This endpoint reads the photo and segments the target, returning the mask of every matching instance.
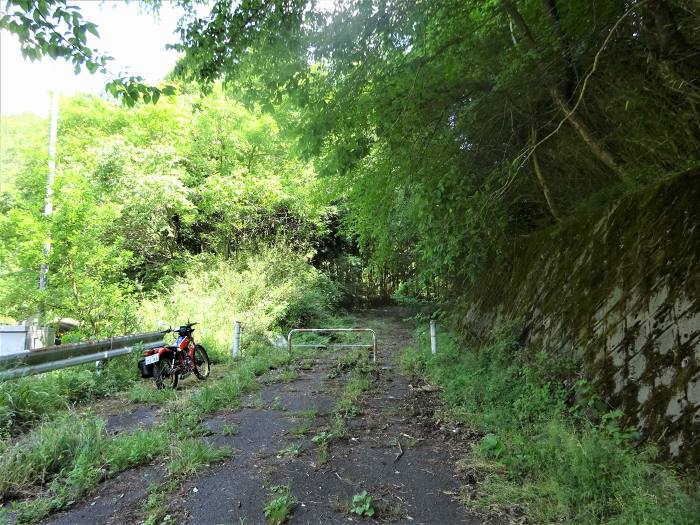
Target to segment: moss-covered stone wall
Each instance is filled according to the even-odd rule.
[[[480,335],[502,318],[521,318],[527,320],[521,340],[529,349],[573,355],[581,358],[584,373],[612,408],[623,409],[628,424],[636,424],[644,439],[657,442],[664,456],[692,464],[700,462],[700,174],[695,172],[673,178],[626,197],[608,209],[604,217],[580,216],[528,238],[514,247],[511,256],[496,263],[469,292],[468,306],[462,318],[462,330],[471,335]]]

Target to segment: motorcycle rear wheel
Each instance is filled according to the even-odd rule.
[[[196,344],[194,352],[194,359],[193,368],[195,375],[198,379],[203,380],[209,376],[210,372],[210,363],[208,355],[205,349],[202,345]]]
[[[166,357],[154,364],[154,380],[158,389],[163,389],[167,387],[174,389],[176,388],[179,380],[179,373],[177,372],[172,373],[172,361]]]

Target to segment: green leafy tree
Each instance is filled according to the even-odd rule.
[[[182,32],[184,57],[178,72],[205,83],[221,78],[280,108],[291,102],[299,108],[296,124],[301,150],[314,159],[322,175],[331,178],[336,198],[348,198],[348,230],[355,234],[375,267],[397,273],[406,266],[403,257],[390,256],[409,244],[417,281],[458,288],[473,277],[514,238],[566,216],[594,194],[614,195],[660,176],[696,167],[700,161],[697,118],[699,26],[687,0],[623,1],[564,4],[551,0],[450,1],[423,3],[402,0],[386,1],[359,0],[341,2],[331,14],[313,16],[311,4],[291,2],[278,10],[274,2],[244,2],[236,9],[217,1],[208,19],[190,20]],[[281,54],[278,47],[286,41],[290,46]]]
[[[5,0],[5,9],[0,14],[0,30],[6,30],[16,35],[19,39],[23,56],[33,61],[46,57],[54,59],[62,58],[72,63],[76,74],[80,73],[84,67],[92,74],[99,71],[112,77],[105,87],[108,92],[131,108],[139,101],[156,103],[162,95],[173,95],[174,87],[170,85],[159,87],[145,85],[142,77],[134,76],[115,75],[109,71],[108,64],[114,58],[88,45],[88,35],[99,37],[97,25],[84,19],[78,5],[68,5],[67,0]],[[143,2],[147,5],[158,5],[151,3]]]
[[[3,179],[13,180],[6,188],[0,225],[2,273],[0,277],[0,310],[19,320],[43,312],[47,318],[72,317],[81,321],[85,335],[122,333],[134,326],[133,307],[139,293],[166,292],[172,278],[187,271],[193,258],[203,252],[227,258],[279,242],[289,244],[304,257],[313,250],[313,240],[325,232],[325,201],[317,196],[316,174],[311,165],[297,157],[274,118],[258,109],[248,109],[218,89],[204,98],[198,94],[185,94],[151,105],[126,108],[93,96],[62,97],[52,217],[43,217],[46,176],[46,161],[47,121],[27,127],[18,118],[3,120],[3,136],[11,137],[6,157],[13,152],[12,161],[2,168]],[[46,261],[49,266],[48,289],[42,293],[37,292],[39,266]],[[47,261],[43,252],[44,244],[50,240],[51,250]]]
[[[171,223],[169,229],[183,232],[179,240],[190,248],[228,254],[238,249],[234,239],[266,237],[286,223],[285,233],[314,222],[297,199],[293,181],[307,179],[309,163],[324,180],[323,202],[347,208],[341,230],[355,238],[367,263],[365,278],[388,291],[403,282],[429,293],[457,292],[521,236],[567,217],[583,206],[598,207],[621,193],[664,176],[695,168],[700,164],[699,71],[700,24],[694,14],[697,0],[624,0],[563,3],[552,0],[513,0],[417,2],[406,0],[348,0],[323,13],[313,2],[264,0],[214,1],[208,16],[201,16],[191,0],[180,0],[185,13],[179,25],[180,43],[174,46],[185,55],[176,67],[176,76],[199,83],[216,98],[197,102],[189,149],[179,137],[171,137],[184,175],[175,175],[190,191],[185,197],[197,210],[186,228]],[[35,3],[10,0],[1,24],[20,36],[30,54],[60,50],[59,56],[88,63],[100,54],[85,48],[91,26],[80,17],[77,8],[56,0]],[[53,37],[68,30],[76,40],[73,47],[57,48]],[[226,106],[218,81],[247,109]],[[58,10],[57,25],[47,25],[41,14],[48,9]],[[129,97],[130,101],[156,101],[157,94]],[[272,112],[277,130],[259,111]],[[133,134],[153,143],[134,127]]]

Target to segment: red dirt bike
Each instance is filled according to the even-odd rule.
[[[138,365],[143,378],[153,377],[157,388],[162,389],[166,387],[176,388],[179,380],[183,379],[193,372],[198,379],[203,380],[209,376],[210,370],[210,363],[208,355],[204,347],[200,344],[196,344],[193,338],[193,326],[198,323],[189,323],[176,329],[170,329],[163,331],[164,334],[173,332],[178,335],[176,342],[172,345],[168,345],[151,349],[144,351],[144,358],[138,361]]]

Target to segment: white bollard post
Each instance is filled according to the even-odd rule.
[[[431,347],[431,351],[433,355],[435,355],[437,350],[436,324],[436,320],[431,320],[430,323],[430,329]]]
[[[234,330],[233,353],[233,359],[237,358],[239,354],[240,343],[240,339],[241,325],[239,321],[234,321]]]

